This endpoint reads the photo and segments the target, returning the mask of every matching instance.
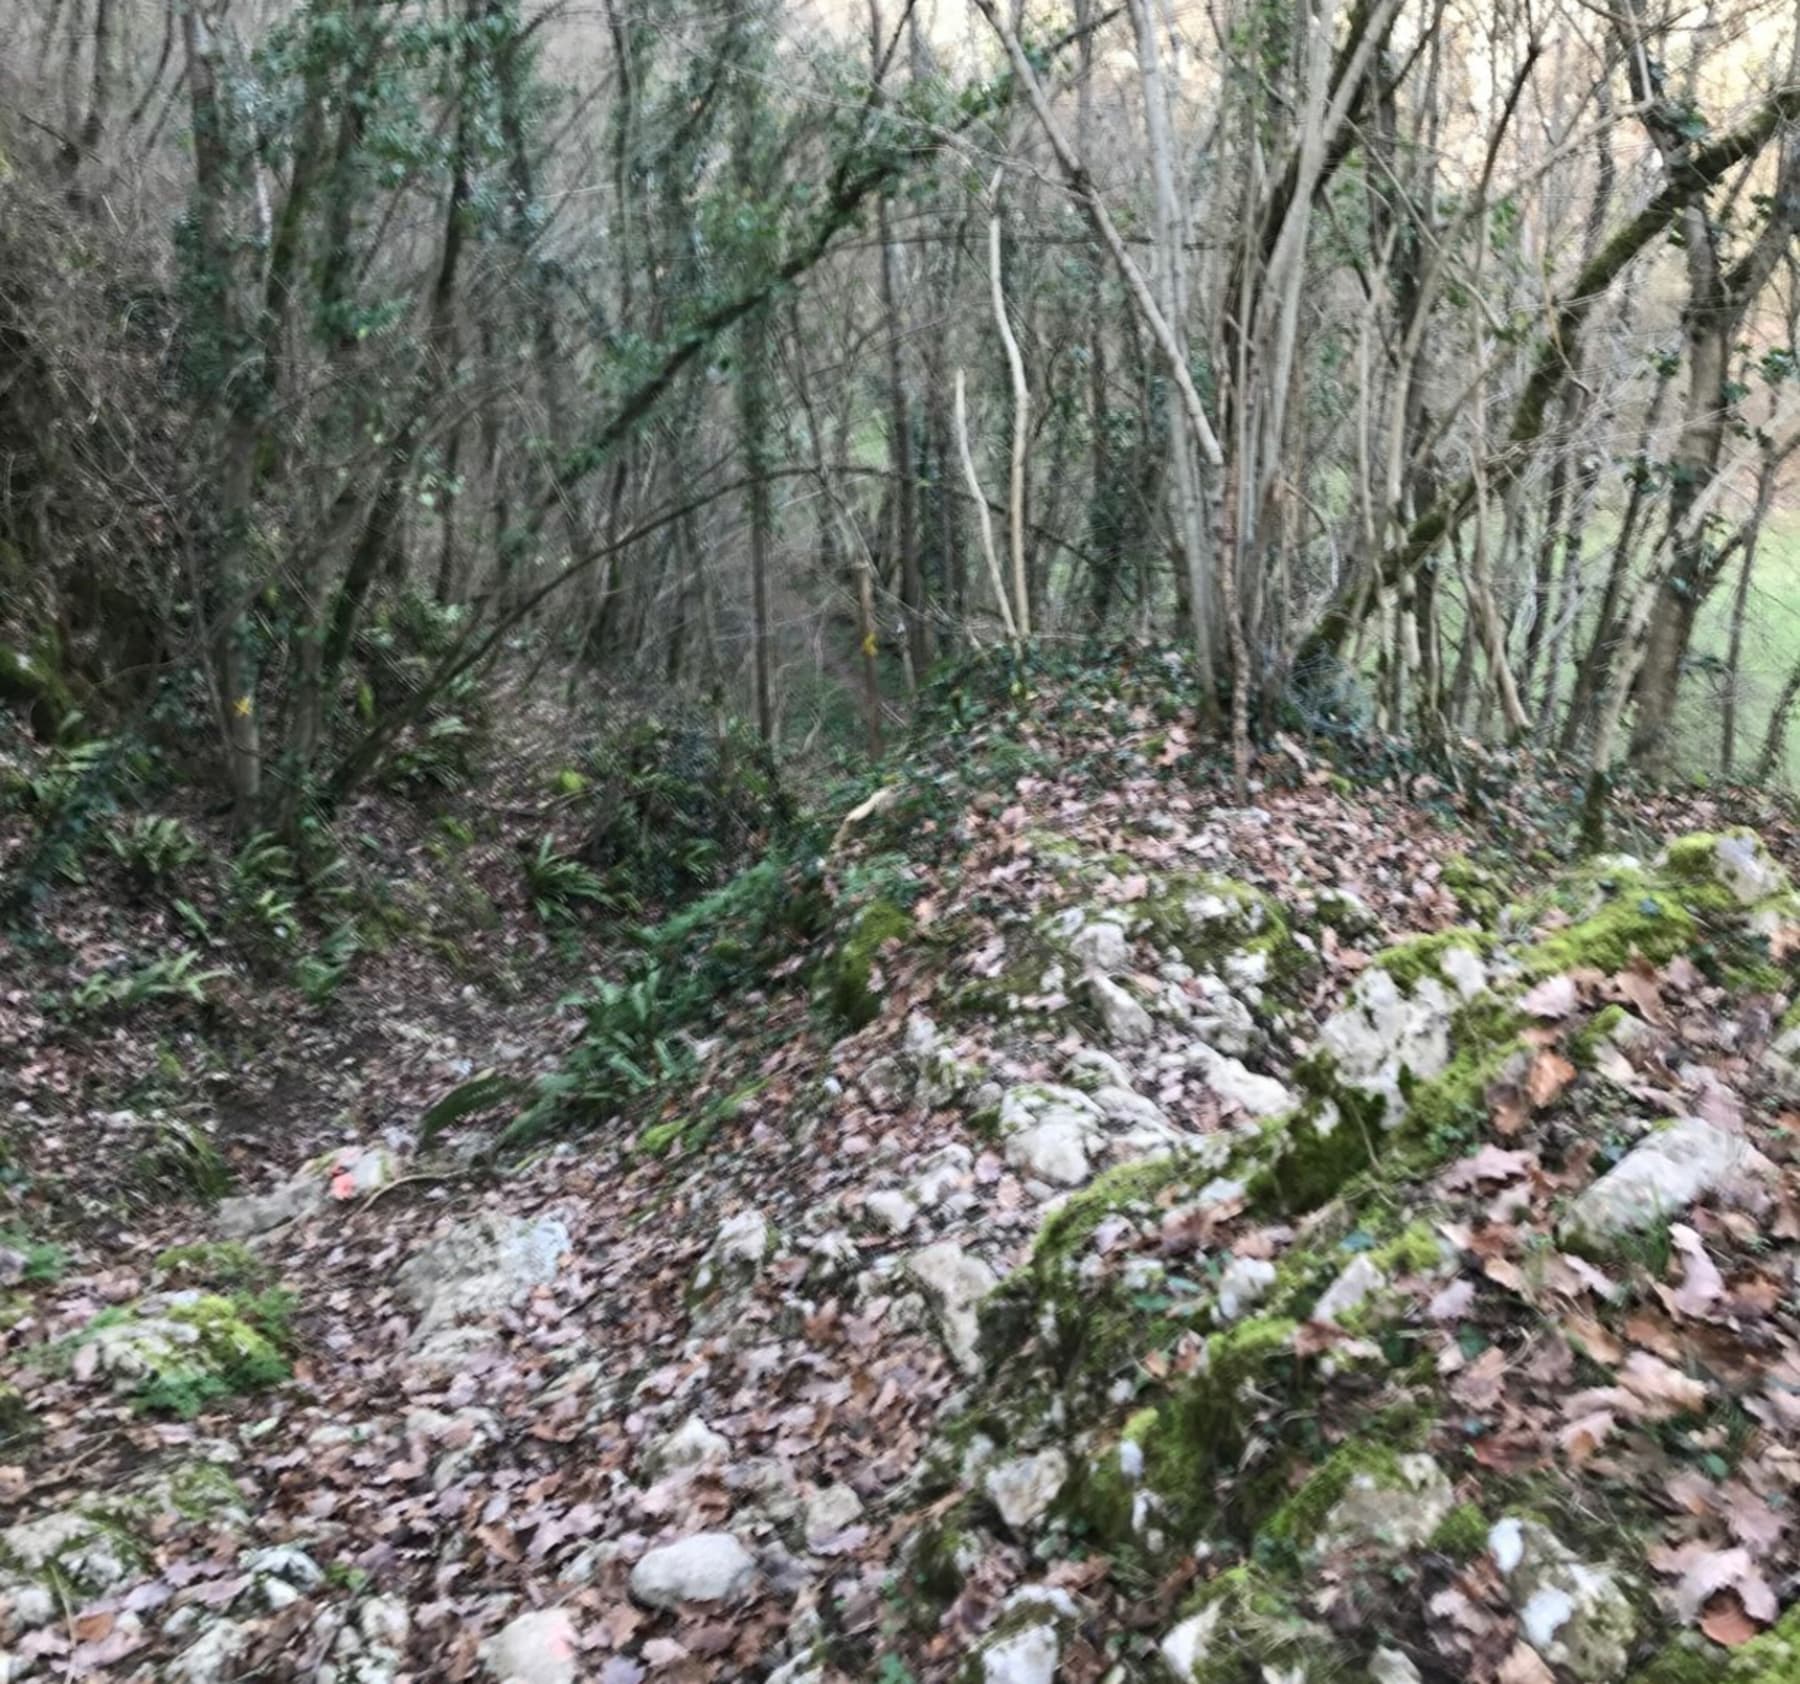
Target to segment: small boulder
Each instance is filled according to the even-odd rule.
[[[1697,1117],[1688,1117],[1652,1132],[1578,1196],[1560,1224],[1564,1236],[1605,1239],[1646,1228],[1679,1214],[1698,1199],[1739,1180],[1775,1174],[1773,1166],[1744,1138]]]
[[[891,1234],[900,1235],[910,1228],[917,1216],[917,1207],[905,1194],[895,1189],[881,1189],[865,1196],[863,1206],[865,1213],[879,1226]]]
[[[744,1594],[756,1580],[756,1561],[733,1534],[707,1531],[649,1551],[634,1565],[629,1580],[632,1597],[647,1606],[671,1610],[686,1602],[728,1602]]]
[[[748,1209],[734,1214],[723,1221],[694,1281],[695,1295],[706,1295],[722,1287],[746,1284],[756,1276],[775,1247],[775,1234],[760,1210]]]
[[[576,1630],[567,1610],[559,1607],[529,1612],[517,1617],[481,1646],[481,1659],[488,1675],[504,1684],[574,1684],[578,1675]]]
[[[1434,1457],[1419,1453],[1397,1455],[1391,1467],[1370,1468],[1355,1472],[1325,1519],[1315,1542],[1323,1554],[1370,1550],[1409,1551],[1426,1544],[1455,1505],[1454,1489]]]
[[[1159,1646],[1159,1652],[1173,1676],[1183,1684],[1193,1684],[1200,1667],[1212,1654],[1215,1633],[1224,1611],[1224,1602],[1215,1601],[1180,1622],[1165,1635]]]
[[[1260,1118],[1280,1115],[1294,1108],[1296,1098],[1279,1080],[1251,1072],[1239,1059],[1221,1054],[1203,1041],[1193,1044],[1187,1055],[1189,1066],[1199,1070],[1207,1086],[1225,1102],[1250,1116]]]
[[[829,1539],[856,1524],[863,1514],[863,1504],[853,1489],[846,1484],[834,1483],[816,1489],[808,1494],[803,1508],[805,1536],[809,1544]]]
[[[383,1145],[348,1145],[314,1158],[279,1186],[265,1193],[228,1197],[217,1206],[217,1225],[226,1238],[245,1239],[277,1228],[335,1202],[352,1202],[396,1181],[401,1173],[400,1161]]]
[[[693,1469],[709,1462],[721,1462],[729,1456],[731,1445],[726,1438],[709,1427],[701,1416],[693,1414],[655,1446],[647,1460],[649,1470],[659,1478]]]
[[[1367,1254],[1358,1254],[1321,1295],[1312,1311],[1311,1320],[1318,1323],[1335,1324],[1388,1285],[1387,1275]]]
[[[979,1326],[977,1308],[999,1282],[991,1267],[953,1242],[944,1240],[910,1256],[906,1267],[926,1293],[937,1315],[947,1349],[957,1365],[970,1374],[979,1370],[978,1344]]]
[[[1378,965],[1361,972],[1345,1005],[1327,1019],[1320,1031],[1319,1047],[1333,1058],[1336,1079],[1344,1086],[1384,1099],[1383,1123],[1394,1127],[1406,1113],[1402,1079],[1419,1082],[1432,1080],[1444,1071],[1450,1060],[1449,1027],[1459,1001],[1437,976],[1421,975],[1408,990],[1402,988],[1391,971]],[[1465,976],[1455,984],[1458,996],[1472,977]],[[1447,946],[1445,955],[1463,950]]]
[[[982,1684],[1053,1684],[1060,1656],[1060,1642],[1055,1624],[1033,1622],[1006,1633],[988,1644],[981,1653]]]
[[[1108,976],[1095,972],[1085,980],[1088,997],[1099,1017],[1109,1039],[1115,1044],[1133,1045],[1149,1040],[1154,1032],[1155,1025],[1150,1013],[1131,992]]]
[[[1489,1550],[1504,1579],[1526,1642],[1550,1664],[1578,1684],[1610,1684],[1626,1674],[1636,1633],[1636,1614],[1631,1600],[1610,1567],[1580,1561],[1549,1529],[1534,1521],[1505,1517],[1490,1530]]]
[[[251,1626],[236,1621],[224,1620],[209,1626],[198,1638],[171,1661],[164,1676],[172,1684],[233,1684],[242,1676],[237,1664],[248,1648],[254,1634]]]
[[[1082,924],[1069,939],[1069,952],[1088,972],[1110,976],[1125,970],[1130,962],[1130,943],[1124,927],[1112,917],[1098,917]]]
[[[523,1306],[534,1289],[553,1280],[572,1247],[564,1222],[554,1217],[525,1218],[496,1212],[485,1212],[457,1224],[425,1245],[400,1268],[396,1282],[401,1296],[417,1313],[410,1362],[423,1371],[455,1370],[473,1347],[487,1342],[478,1326],[494,1313]]]
[[[1223,1325],[1238,1320],[1253,1306],[1264,1298],[1277,1281],[1277,1271],[1274,1264],[1265,1259],[1234,1256],[1225,1268],[1219,1282],[1214,1310],[1216,1319]]]
[[[1069,1460],[1061,1450],[1052,1448],[1033,1455],[1014,1458],[990,1466],[983,1475],[983,1488],[1008,1528],[1016,1535],[1022,1535],[1051,1508],[1068,1479]]]

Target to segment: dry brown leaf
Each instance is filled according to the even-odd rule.
[[[1526,1081],[1527,1094],[1534,1109],[1541,1109],[1554,1102],[1574,1079],[1577,1073],[1576,1068],[1570,1061],[1553,1051],[1546,1049],[1540,1051],[1533,1059]]]

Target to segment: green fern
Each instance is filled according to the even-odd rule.
[[[229,974],[222,970],[199,970],[199,956],[190,950],[160,957],[134,969],[95,972],[71,990],[70,1005],[78,1014],[87,1015],[112,1010],[129,1010],[154,1001],[175,1001],[202,1006],[208,1004],[207,986]]]
[[[538,918],[546,924],[561,924],[573,918],[576,908],[583,904],[617,911],[626,904],[625,898],[617,895],[597,873],[578,860],[559,851],[553,838],[546,835],[524,862],[524,876],[527,895]]]

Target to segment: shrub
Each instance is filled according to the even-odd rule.
[[[579,853],[602,873],[615,874],[643,898],[671,905],[717,884],[752,855],[771,834],[785,829],[794,817],[780,787],[773,757],[751,727],[733,720],[720,727],[698,714],[644,715],[607,733],[590,751],[591,779],[581,798],[591,826]]]

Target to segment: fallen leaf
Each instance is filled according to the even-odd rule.
[[[1526,1081],[1527,1093],[1534,1109],[1541,1109],[1552,1103],[1574,1079],[1577,1073],[1576,1068],[1570,1061],[1551,1050],[1545,1049],[1538,1052],[1532,1062]]]
[[[1567,1017],[1575,1011],[1577,1004],[1577,991],[1573,976],[1563,975],[1546,979],[1525,993],[1519,1000],[1519,1008],[1528,1015],[1541,1019],[1559,1019]]]
[[[1495,1676],[1498,1684],[1555,1684],[1554,1675],[1539,1654],[1527,1644],[1521,1642],[1516,1644],[1501,1663]]]

